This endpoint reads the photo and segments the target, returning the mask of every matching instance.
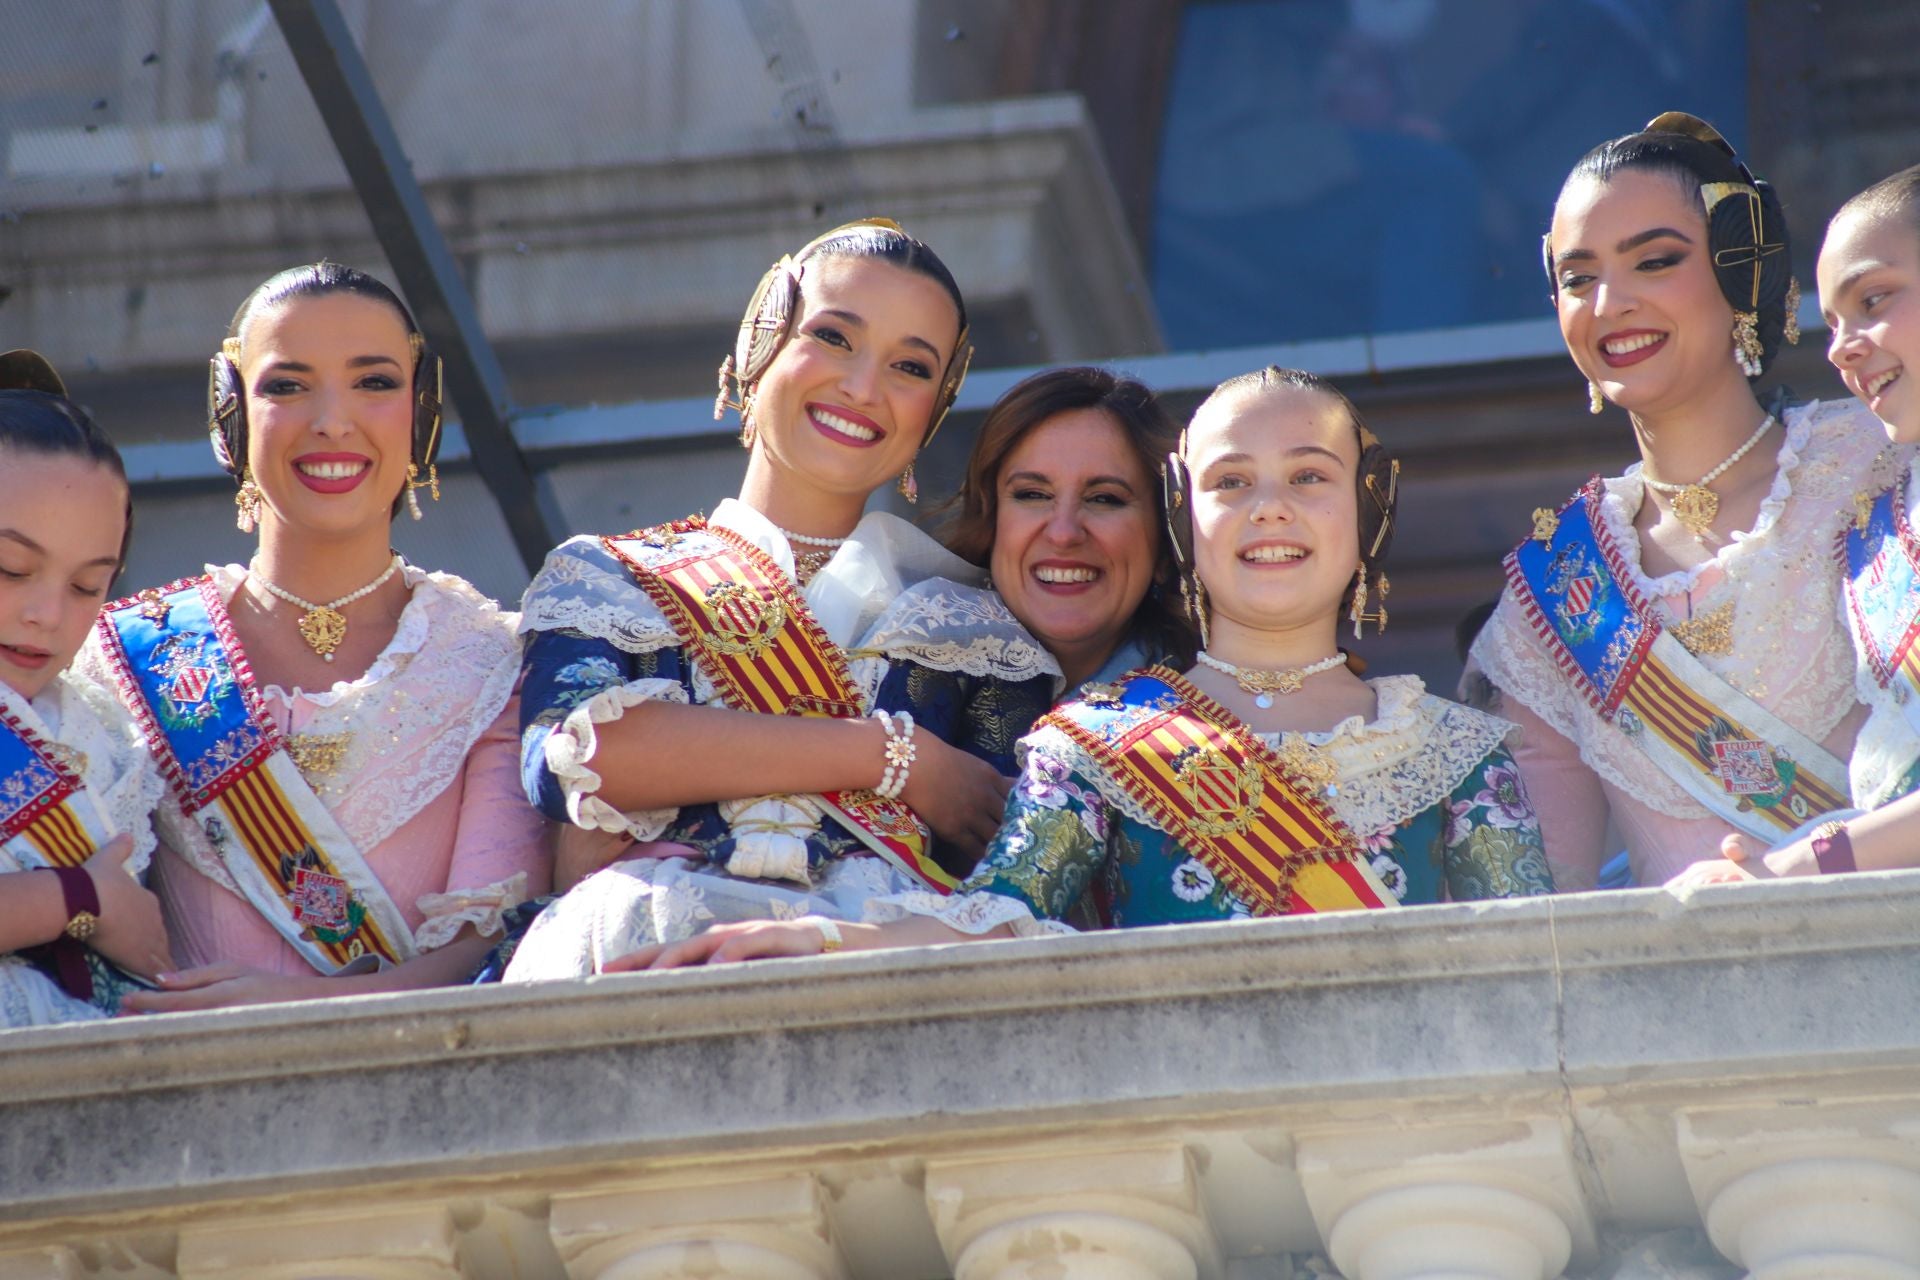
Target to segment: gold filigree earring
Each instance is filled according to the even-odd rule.
[[[1589,379],[1587,384],[1588,390],[1588,407],[1591,414],[1598,415],[1603,411],[1606,401],[1603,393],[1597,382]]]
[[[1745,375],[1750,378],[1757,377],[1763,372],[1764,351],[1757,330],[1758,314],[1750,311],[1736,311],[1732,333],[1734,357]]]
[[[435,503],[441,499],[437,476],[437,464],[429,464],[426,480],[421,480],[418,464],[410,461],[408,471],[406,486],[406,499],[411,518],[416,522],[423,518],[422,511],[415,492],[421,488],[429,488],[431,498]]]
[[[901,474],[897,483],[898,490],[908,503],[917,505],[919,492],[913,463],[909,462],[906,468]]]
[[[1363,564],[1358,573],[1349,611],[1349,619],[1353,626],[1356,639],[1364,638],[1364,625],[1370,622],[1376,625],[1376,636],[1383,633],[1388,621],[1388,613],[1384,603],[1392,585],[1383,570],[1374,576],[1379,605],[1373,612],[1367,609],[1369,594],[1366,571]]]
[[[1798,317],[1801,301],[1801,291],[1796,277],[1790,276],[1785,302],[1784,338],[1791,345],[1796,345],[1800,342],[1801,332]]]
[[[251,534],[256,530],[260,512],[264,503],[263,494],[250,475],[243,478],[235,497],[237,511],[236,526],[242,532]]]

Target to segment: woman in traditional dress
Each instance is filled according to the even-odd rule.
[[[1920,866],[1920,684],[1916,684],[1916,611],[1920,601],[1920,536],[1915,530],[1920,491],[1910,450],[1905,450],[1894,483],[1871,497],[1845,533],[1837,554],[1844,577],[1840,614],[1854,641],[1856,692],[1870,710],[1849,762],[1854,804],[1866,812],[1836,814],[1810,832],[1772,848],[1746,837],[1729,838],[1721,857],[1694,864],[1679,880],[1694,883]],[[1830,223],[1817,265],[1821,305],[1832,335],[1827,355],[1844,383],[1880,422],[1894,445],[1920,444],[1920,381],[1910,381],[1909,361],[1920,366],[1920,165],[1876,183],[1844,203]]]
[[[1012,387],[988,410],[975,441],[943,541],[969,562],[988,566],[995,589],[1022,624],[1060,662],[1064,697],[1089,680],[1104,681],[1159,660],[1190,666],[1195,636],[1172,598],[1173,568],[1163,549],[1164,508],[1158,470],[1161,459],[1178,446],[1178,427],[1150,389],[1138,381],[1093,367],[1066,367],[1035,374]]]
[[[355,269],[323,262],[270,278],[242,304],[211,367],[210,408],[214,453],[238,481],[239,527],[259,532],[259,548],[249,565],[210,566],[203,576],[144,591],[107,609],[83,660],[93,680],[116,691],[138,720],[171,788],[159,814],[158,883],[181,971],[162,976],[160,991],[128,998],[126,1008],[156,1012],[462,982],[481,962],[505,910],[547,887],[547,828],[517,791],[516,621],[460,578],[411,566],[390,548],[390,523],[403,507],[418,516],[417,488],[437,488],[441,369],[398,297]]]
[[[124,993],[172,966],[158,899],[140,884],[155,845],[151,817],[162,786],[120,707],[66,672],[98,615],[125,555],[131,515],[130,495],[119,453],[86,412],[67,399],[57,373],[34,352],[0,354],[0,1029],[105,1017],[115,1012]]]
[[[1624,839],[1637,882],[1661,882],[1740,831],[1769,846],[1816,815],[1847,804],[1847,759],[1863,714],[1852,693],[1852,648],[1832,606],[1841,578],[1832,547],[1863,501],[1891,478],[1878,425],[1857,403],[1763,404],[1751,385],[1797,331],[1787,229],[1777,197],[1704,121],[1672,112],[1584,156],[1562,186],[1545,252],[1562,333],[1597,413],[1606,399],[1629,410],[1641,461],[1619,477],[1591,482],[1560,509],[1535,511],[1533,534],[1507,558],[1508,590],[1474,646],[1464,688],[1474,701],[1521,725],[1518,760],[1538,810],[1560,889],[1594,888],[1611,824]]]
[[[1000,830],[981,865],[952,897],[912,892],[870,903],[864,923],[811,920],[728,926],[675,946],[647,948],[606,965],[608,971],[1101,927],[1123,927],[1551,893],[1535,819],[1504,741],[1511,725],[1427,694],[1413,675],[1362,681],[1335,643],[1339,617],[1385,626],[1383,561],[1392,531],[1398,469],[1341,392],[1302,371],[1271,368],[1224,382],[1201,406],[1169,471],[1170,530],[1205,646],[1187,674],[1156,666],[1107,685],[1092,684],[1046,717],[1022,744],[1023,764]]]
[[[988,589],[982,572],[893,515],[861,513],[874,490],[894,480],[912,497],[912,462],[953,402],[971,354],[961,293],[932,249],[878,219],[835,229],[779,262],[761,280],[721,374],[721,402],[739,407],[749,456],[741,494],[700,517],[616,538],[575,537],[551,555],[527,593],[523,768],[528,797],[555,819],[641,841],[633,857],[590,876],[541,913],[511,958],[508,981],[591,974],[604,958],[724,922],[819,914],[857,918],[868,899],[911,889],[943,893],[976,858],[996,828],[1017,739],[1050,702],[1059,667]]]

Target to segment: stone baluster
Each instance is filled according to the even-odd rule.
[[[1119,1151],[1091,1150],[1073,1155],[961,1162],[929,1166],[925,1191],[937,1234],[958,1280],[1197,1280],[1222,1275],[1219,1249],[1199,1195],[1190,1160],[1182,1147],[1171,1146]]]
[[[1561,1132],[1551,1120],[1503,1125],[1411,1127],[1302,1137],[1295,1163],[1330,1259],[1349,1280],[1554,1280],[1577,1254],[1592,1256],[1595,1232],[1578,1173]]]
[[[176,1271],[181,1280],[463,1280],[458,1231],[446,1206],[432,1203],[388,1209],[361,1207],[322,1213],[280,1214],[237,1222],[189,1226],[179,1232]]]
[[[676,1280],[695,1275],[707,1280],[844,1280],[845,1270],[816,1181],[807,1175],[690,1187],[633,1185],[615,1190],[553,1197],[549,1228],[571,1280]]]
[[[34,1249],[0,1251],[0,1280],[82,1280],[84,1271],[74,1250],[64,1246],[48,1246]]]
[[[1920,1115],[1888,1105],[1852,1105],[1842,1108],[1690,1113],[1681,1117],[1678,1145],[1713,1245],[1758,1280],[1920,1280]]]

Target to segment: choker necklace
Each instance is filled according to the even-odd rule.
[[[1773,416],[1768,413],[1746,441],[1724,460],[1698,480],[1687,485],[1656,480],[1648,474],[1643,463],[1641,477],[1648,487],[1674,497],[1671,505],[1674,516],[1697,540],[1704,538],[1718,512],[1719,499],[1708,486],[1747,454],[1760,440],[1774,422]]]
[[[1234,679],[1242,690],[1255,695],[1255,705],[1263,709],[1273,706],[1273,695],[1295,693],[1302,687],[1305,679],[1342,665],[1346,660],[1345,652],[1337,651],[1329,657],[1305,666],[1278,670],[1264,670],[1237,666],[1217,658],[1201,649],[1196,655],[1199,662]]]
[[[381,574],[363,587],[324,604],[310,602],[281,588],[265,578],[249,565],[249,577],[268,593],[306,611],[298,622],[298,629],[303,639],[315,653],[331,664],[335,652],[344,639],[348,625],[340,609],[372,593],[390,579],[404,564],[403,556],[395,552],[392,560]]]
[[[791,544],[797,579],[803,585],[812,579],[831,559],[838,549],[849,541],[849,537],[829,538],[795,533],[776,525],[775,527]]]

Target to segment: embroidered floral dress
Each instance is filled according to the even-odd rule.
[[[65,752],[91,797],[107,835],[130,834],[134,845],[127,869],[144,881],[155,849],[152,815],[163,794],[163,781],[134,736],[131,722],[113,700],[64,673],[30,702],[0,683],[0,708],[41,740]],[[130,980],[92,951],[87,952],[95,992],[92,1003],[71,997],[50,977],[18,954],[0,953],[0,1029],[109,1017],[117,1008],[119,997],[134,986]],[[0,843],[0,873],[21,872],[44,864],[26,855],[27,836]],[[0,792],[6,792],[10,779],[0,778]]]
[[[1872,644],[1890,668],[1898,666],[1898,645],[1920,616],[1920,538],[1914,531],[1920,515],[1920,462],[1913,462],[1890,493],[1878,499],[1899,522],[1890,529],[1877,517],[1865,534],[1877,538],[1881,564],[1867,568],[1852,590],[1841,592],[1838,612],[1854,643],[1856,696],[1869,709],[1848,764],[1853,801],[1864,809],[1879,808],[1920,788],[1920,693],[1901,669],[1890,670],[1884,687],[1860,628],[1870,624],[1876,637]]]
[[[1848,759],[1864,714],[1854,696],[1854,648],[1834,606],[1842,580],[1835,540],[1853,516],[1856,493],[1876,493],[1892,480],[1894,469],[1882,426],[1857,401],[1811,402],[1786,410],[1774,482],[1751,531],[1735,533],[1712,561],[1653,579],[1639,569],[1639,536],[1632,523],[1646,495],[1638,464],[1605,483],[1600,515],[1627,559],[1635,588],[1668,624],[1707,623],[1683,642],[1710,671],[1842,760]],[[1562,892],[1593,888],[1607,856],[1609,821],[1625,841],[1636,882],[1655,885],[1717,851],[1731,828],[1662,772],[1622,730],[1600,716],[1558,666],[1510,589],[1473,645],[1467,695],[1478,677],[1489,681],[1498,699],[1490,708],[1521,728],[1515,753],[1538,811],[1556,883]]]
[[[1363,843],[1372,871],[1400,904],[1522,896],[1553,891],[1534,813],[1503,740],[1511,725],[1427,694],[1416,676],[1395,676],[1370,681],[1378,704],[1374,721],[1352,717],[1325,733],[1259,735],[1277,751],[1304,746],[1330,769],[1328,805]],[[910,913],[934,916],[967,933],[981,933],[1010,922],[1017,934],[1246,918],[1251,909],[1210,867],[1184,850],[1117,781],[1061,730],[1049,724],[1022,742],[1024,763],[999,832],[978,869],[950,900],[919,893],[876,903],[868,917],[879,921]]]
[[[858,919],[867,900],[920,887],[919,882],[872,852],[810,795],[759,796],[645,812],[623,812],[599,797],[602,778],[590,765],[598,727],[649,701],[723,707],[726,701],[702,666],[691,661],[664,613],[598,537],[579,537],[553,552],[523,601],[522,630],[530,635],[523,692],[523,780],[528,797],[554,819],[647,842],[640,856],[594,874],[541,912],[510,959],[506,980],[533,980],[593,973],[604,960],[653,942],[680,940],[719,922],[816,914]],[[931,733],[1012,774],[1016,742],[1049,705],[1059,667],[983,584],[983,574],[896,517],[870,513],[801,594],[828,638],[843,649],[865,710],[911,711],[918,735]],[[752,507],[727,499],[707,522],[742,536],[792,577],[793,553],[784,535]]]
[[[517,622],[461,578],[406,565],[403,572],[412,593],[391,640],[361,677],[318,691],[260,686],[264,708],[285,735],[305,780],[356,848],[411,930],[415,954],[445,946],[469,924],[482,936],[499,934],[504,912],[550,887],[549,826],[526,803],[517,786]],[[206,830],[186,815],[170,788],[157,814],[160,845],[154,868],[177,964],[184,968],[223,959],[278,974],[312,973],[313,968],[246,899]],[[108,690],[116,685],[96,635],[76,663],[89,680]],[[233,565],[208,568],[222,601],[231,600],[247,571]]]

